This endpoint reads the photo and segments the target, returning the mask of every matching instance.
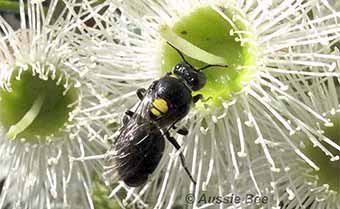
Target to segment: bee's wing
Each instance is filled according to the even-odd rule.
[[[148,88],[143,99],[138,101],[130,110],[127,110],[123,116],[122,121],[122,127],[120,128],[118,136],[116,136],[113,140],[112,148],[113,147],[114,147],[116,142],[119,138],[123,138],[122,134],[123,134],[127,131],[125,130],[130,130],[136,128],[139,124],[143,124],[145,121],[145,112],[152,100],[151,95],[151,90],[152,89]],[[109,151],[114,149],[111,148],[108,152],[109,154]]]
[[[139,117],[145,118],[145,114],[149,107],[152,102],[152,90],[150,87],[146,92],[142,100],[141,100],[130,110],[135,113],[133,117],[136,119]]]
[[[122,121],[122,127],[120,128],[118,136],[115,136],[113,140],[113,144],[114,146],[116,140],[120,138],[124,131],[125,130],[127,130],[135,128],[136,124],[139,125],[145,123],[145,114],[152,101],[151,91],[149,87],[143,99],[138,101],[131,109],[127,110],[123,116]]]
[[[124,180],[126,184],[135,185],[140,184],[146,181],[147,177],[155,170],[163,154],[165,144],[163,135],[161,131],[154,128],[150,128],[150,123],[144,123],[142,124],[136,124],[128,129],[123,131],[120,138],[112,149],[108,159],[108,164],[105,169],[105,176],[112,180]]]
[[[155,148],[164,149],[164,144],[162,147],[162,143],[164,143],[163,134],[159,134],[160,130],[154,128],[152,129],[149,128],[150,124],[145,118],[145,115],[152,101],[152,87],[150,86],[146,92],[142,100],[136,103],[136,105],[130,109],[130,114],[124,114],[123,125],[118,136],[115,140],[111,147],[108,151],[106,155],[106,160],[107,164],[105,167],[106,171],[104,175],[114,180],[121,179],[126,175],[130,175],[128,171],[125,171],[118,175],[117,174],[117,170],[122,169],[126,170],[131,164],[129,164],[132,158],[135,167],[140,166],[145,160],[142,156],[148,156],[155,155],[152,153]],[[145,137],[139,137],[137,142],[135,136],[136,132],[142,130],[146,132]],[[161,142],[156,142],[154,145],[152,141],[146,139],[150,138],[150,134],[155,138],[158,134]],[[142,147],[138,144],[143,144],[143,147]],[[133,143],[130,141],[134,141]]]
[[[111,161],[120,158],[124,158],[129,156],[130,155],[134,154],[134,152],[129,152],[130,148],[133,146],[137,146],[142,143],[146,145],[142,150],[137,150],[139,151],[143,151],[148,146],[147,141],[144,143],[145,139],[146,141],[150,135],[155,135],[155,132],[160,132],[159,137],[165,138],[164,137],[161,130],[156,130],[158,129],[151,130],[149,127],[149,123],[144,122],[146,123],[144,123],[139,124],[135,123],[128,124],[127,128],[122,128],[120,133],[117,138],[115,142],[111,147],[106,154],[106,156],[105,160],[107,161]],[[141,135],[140,130],[144,130]],[[138,137],[137,133],[139,133]]]

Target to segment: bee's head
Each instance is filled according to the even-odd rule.
[[[204,86],[206,82],[206,77],[202,72],[198,71],[192,66],[186,62],[180,62],[174,67],[173,72],[174,74],[180,78],[182,78],[191,89],[192,91],[196,91],[202,89]]]

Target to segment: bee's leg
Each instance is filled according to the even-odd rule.
[[[176,130],[178,134],[186,136],[187,134],[188,136],[188,132],[187,128],[183,127],[183,128]]]
[[[203,99],[203,95],[202,94],[198,94],[194,96],[193,97],[193,102],[194,104],[198,102],[199,100]]]
[[[203,102],[207,102],[209,100],[213,98],[210,96],[208,98],[204,99],[203,96],[204,95],[199,94],[197,96],[196,94],[193,98],[193,102],[194,104],[200,100]]]
[[[3,193],[3,188],[6,180],[4,177],[1,181],[0,179],[0,194]],[[3,208],[3,209],[7,209],[11,208],[11,203],[7,203]]]
[[[127,114],[126,113],[123,117],[122,121],[125,126],[129,123],[131,116]]]
[[[135,113],[134,112],[130,110],[126,110],[125,114],[128,116],[132,117]]]
[[[4,178],[0,180],[0,195],[2,192],[3,188],[5,184],[5,178]]]
[[[138,98],[141,100],[144,98],[146,91],[146,89],[142,88],[138,88],[140,89],[137,89],[136,93]]]
[[[191,180],[194,184],[195,185],[196,185],[196,181],[195,181],[186,165],[185,160],[185,159],[182,152],[179,153],[179,154],[181,162],[182,165],[185,171]],[[171,136],[169,132],[166,132],[165,135],[169,142],[178,150],[182,149],[181,148],[181,147],[176,140],[176,139]]]
[[[174,124],[173,126],[173,129],[176,130],[177,133],[181,135],[185,135],[184,136],[188,135],[188,130],[184,127],[181,128],[177,130],[177,128]]]

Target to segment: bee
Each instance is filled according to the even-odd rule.
[[[192,92],[202,89],[205,85],[207,80],[202,70],[212,67],[227,67],[227,65],[207,65],[201,68],[197,69],[186,61],[181,51],[169,43],[168,43],[182,57],[182,62],[176,64],[172,71],[159,79],[152,82],[148,89],[141,88],[136,91],[137,96],[140,100],[135,111],[127,110],[123,118],[123,124],[112,148],[108,151],[106,160],[109,164],[106,168],[106,175],[111,175],[112,172],[116,172],[116,176],[126,184],[131,187],[137,187],[145,184],[149,176],[154,172],[162,157],[165,146],[165,140],[169,141],[178,151],[181,147],[173,136],[168,132],[172,129],[182,135],[188,135],[188,130],[184,128],[178,129],[175,125],[189,113],[191,106],[203,98],[200,93],[192,97]],[[183,168],[192,182],[197,184],[186,165],[184,156],[181,151],[179,155]]]

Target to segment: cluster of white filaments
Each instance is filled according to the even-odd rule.
[[[319,132],[319,125],[332,126],[328,115],[323,113],[338,108],[337,95],[334,89],[322,89],[320,100],[314,99],[314,94],[307,92],[311,83],[323,83],[340,77],[339,55],[330,53],[331,47],[340,37],[339,13],[335,12],[326,1],[260,1],[251,0],[225,1],[221,0],[204,3],[197,1],[126,1],[112,5],[100,20],[106,22],[106,28],[97,27],[88,32],[93,34],[90,42],[79,47],[80,52],[87,56],[81,63],[89,62],[88,57],[92,58],[100,72],[86,73],[87,79],[97,82],[101,79],[106,80],[118,91],[108,95],[108,100],[90,111],[98,111],[102,108],[111,107],[114,114],[108,116],[118,120],[127,108],[136,103],[135,89],[146,86],[159,77],[161,58],[161,47],[164,42],[160,35],[159,30],[162,25],[171,25],[197,8],[208,5],[229,22],[239,21],[249,28],[249,32],[236,27],[230,32],[236,34],[241,45],[248,44],[256,47],[256,63],[252,66],[245,66],[254,72],[252,80],[244,83],[243,90],[234,94],[232,100],[221,99],[222,107],[206,106],[206,111],[192,110],[189,116],[180,124],[188,127],[189,135],[184,137],[176,136],[183,148],[183,152],[191,172],[197,181],[196,188],[189,180],[180,164],[178,153],[169,145],[159,166],[146,185],[138,189],[127,188],[122,182],[112,190],[111,196],[118,199],[120,190],[129,190],[122,202],[132,204],[145,201],[155,208],[170,208],[176,203],[185,204],[184,198],[186,194],[194,192],[197,197],[202,190],[218,195],[225,195],[239,192],[235,186],[245,171],[250,175],[251,185],[261,194],[262,185],[256,177],[257,165],[252,161],[259,156],[263,156],[259,164],[268,167],[270,175],[287,175],[283,178],[292,179],[293,174],[284,173],[288,163],[284,156],[277,158],[277,152],[286,151],[298,161],[290,167],[296,175],[297,170],[293,170],[294,165],[312,169],[318,170],[318,166],[303,153],[300,140],[296,140],[295,135],[304,135],[303,140],[312,143],[316,149],[321,149],[330,161],[339,160],[338,154],[330,152],[323,144],[323,142],[340,152],[340,146]],[[304,175],[299,175],[287,184],[277,180],[275,190],[277,205],[285,194],[295,195],[301,191],[290,189],[294,184],[297,188],[304,180]],[[192,204],[204,209],[214,203],[198,204],[197,200]],[[223,14],[223,7],[235,12],[231,17]],[[338,199],[330,198],[330,204],[339,204]],[[281,194],[283,186],[291,192]],[[312,193],[303,194],[313,198]],[[98,113],[97,117],[107,117]],[[316,187],[312,190],[323,191]],[[120,8],[121,12],[116,10],[116,6]],[[305,203],[299,201],[300,206]]]
[[[262,157],[257,158],[251,162],[253,170],[251,175],[247,172],[241,173],[239,180],[235,182],[238,186],[238,192],[244,194],[255,194],[263,197],[265,196],[269,198],[269,205],[271,205],[273,209],[290,208],[313,208],[334,209],[338,209],[339,191],[333,188],[337,185],[330,185],[326,183],[321,183],[320,178],[314,168],[312,168],[294,154],[293,150],[290,150],[285,147],[281,147],[273,156],[273,158],[281,168],[280,172],[272,172],[269,165],[262,162],[266,159]],[[249,204],[244,204],[243,207],[249,207]],[[336,166],[336,159],[332,160]],[[252,184],[252,182],[256,182],[256,184]]]
[[[59,133],[45,136],[34,142],[28,138],[8,138],[6,127],[0,127],[1,138],[0,143],[1,162],[6,165],[0,168],[5,175],[5,180],[0,197],[0,208],[4,208],[9,201],[11,208],[49,209],[54,208],[75,208],[79,206],[79,201],[83,204],[82,208],[94,208],[91,198],[91,176],[95,166],[99,167],[100,162],[91,163],[74,161],[75,158],[97,154],[104,149],[107,136],[112,134],[107,125],[107,121],[95,116],[104,113],[105,109],[92,111],[91,108],[101,104],[104,100],[102,95],[113,90],[102,80],[95,81],[106,86],[108,89],[90,82],[83,78],[79,71],[81,67],[78,55],[72,45],[81,39],[81,28],[85,28],[87,22],[101,10],[107,4],[95,5],[89,1],[63,1],[53,0],[44,5],[39,1],[29,1],[25,3],[20,0],[20,28],[16,31],[0,15],[0,27],[1,31],[0,44],[0,83],[1,91],[6,91],[15,94],[11,86],[11,78],[20,81],[22,73],[28,72],[42,80],[54,80],[57,86],[62,85],[64,90],[63,95],[67,94],[71,89],[75,89],[76,94],[75,101],[66,108],[72,108],[65,125],[59,129]]]
[[[6,178],[0,197],[0,209],[9,202],[13,208],[94,208],[91,198],[91,178],[94,171],[101,171],[101,162],[108,137],[115,137],[112,131],[116,129],[126,109],[130,108],[138,101],[135,92],[137,88],[146,87],[160,76],[161,56],[164,39],[160,34],[161,25],[171,26],[196,9],[205,6],[210,7],[233,27],[229,35],[235,36],[242,46],[249,44],[254,51],[248,51],[257,60],[252,66],[239,66],[239,70],[245,68],[251,70],[250,76],[242,84],[242,90],[233,94],[231,99],[221,98],[221,106],[205,106],[204,111],[194,108],[181,124],[189,130],[188,136],[177,136],[190,171],[197,182],[196,186],[192,184],[180,163],[179,152],[168,145],[159,166],[145,185],[139,188],[129,188],[122,182],[117,183],[109,196],[115,199],[122,208],[137,205],[148,208],[172,208],[176,205],[186,205],[185,196],[192,192],[196,198],[190,207],[197,208],[215,207],[214,203],[209,202],[201,203],[197,197],[204,193],[221,196],[250,193],[269,196],[270,207],[278,209],[281,204],[285,208],[308,207],[312,208],[339,209],[339,191],[330,190],[330,185],[319,183],[315,172],[321,168],[304,152],[304,147],[311,144],[333,162],[339,161],[340,145],[324,135],[321,127],[332,127],[331,117],[340,111],[335,80],[340,77],[340,54],[337,48],[332,49],[340,39],[340,14],[325,0],[316,1],[278,0],[267,1],[243,0],[190,1],[150,0],[96,3],[89,1],[68,0],[64,1],[52,0],[47,7],[38,1],[28,1],[27,6],[20,0],[20,29],[16,31],[0,16],[0,89],[11,92],[11,80],[13,76],[20,81],[22,73],[28,71],[43,80],[50,79],[65,87],[64,95],[73,88],[77,90],[77,98],[69,115],[67,124],[60,130],[61,135],[48,135],[38,143],[30,143],[29,139],[8,140],[6,128],[0,127],[0,158],[5,164],[3,171]],[[233,206],[242,208],[259,206],[242,204]],[[244,28],[239,28],[235,22],[241,22]],[[226,7],[231,14],[224,14]],[[223,208],[230,205],[219,204]]]

